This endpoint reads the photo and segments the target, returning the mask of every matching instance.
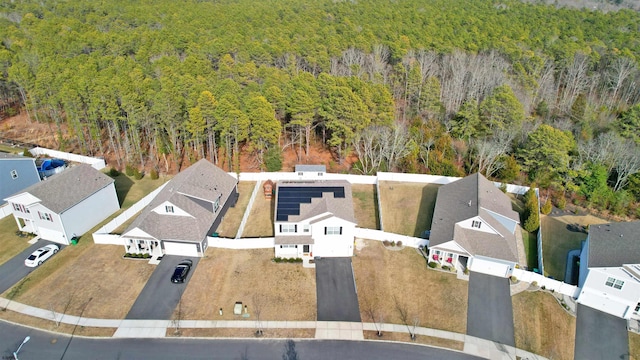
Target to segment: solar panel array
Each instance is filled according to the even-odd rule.
[[[304,203],[310,204],[313,198],[322,198],[323,193],[333,193],[334,198],[345,198],[345,192],[344,187],[336,186],[300,187],[289,187],[283,186],[278,188],[278,200],[276,212],[276,221],[288,221],[289,215],[300,215],[300,205]]]

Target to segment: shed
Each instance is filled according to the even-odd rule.
[[[274,184],[273,181],[269,180],[268,180],[263,184],[263,188],[265,199],[269,200],[272,198],[273,192],[273,188]]]

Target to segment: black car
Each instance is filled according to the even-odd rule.
[[[192,266],[192,261],[188,259],[186,259],[182,261],[177,265],[171,278],[171,282],[174,283],[183,283],[185,280]]]

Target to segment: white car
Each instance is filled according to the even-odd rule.
[[[25,261],[25,266],[30,267],[35,267],[40,265],[47,259],[59,251],[59,246],[52,244],[40,248],[33,252]]]

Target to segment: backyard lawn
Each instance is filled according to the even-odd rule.
[[[574,351],[576,319],[565,311],[552,295],[543,291],[531,292],[525,291],[512,297],[516,347],[538,354],[550,359],[561,359],[572,360]]]
[[[385,231],[410,236],[421,237],[425,230],[430,230],[436,199],[437,191],[440,186],[436,184],[410,183],[387,181],[381,181],[379,184],[380,197],[382,206],[381,212],[382,222]]]
[[[201,259],[182,297],[180,305],[174,312],[174,319],[238,320],[244,318],[233,314],[233,305],[239,300],[248,306],[249,320],[256,320],[257,312],[260,312],[260,320],[316,321],[316,293],[315,270],[305,268],[299,263],[272,263],[273,249],[232,250],[217,248],[208,248],[205,258]],[[218,309],[223,308],[223,315],[219,316]]]
[[[629,332],[629,347],[630,359],[633,360],[640,360],[640,334],[632,333],[634,332]]]
[[[358,227],[372,229],[379,229],[378,216],[378,209],[376,191],[375,185],[361,184],[352,184],[352,192],[354,211],[357,224]]]
[[[560,281],[564,281],[567,255],[570,250],[576,249],[580,249],[582,241],[586,239],[587,234],[583,232],[569,230],[567,225],[578,224],[585,226],[593,224],[597,224],[606,223],[607,221],[591,215],[579,216],[574,215],[554,216],[549,216],[541,215],[541,219],[543,250],[543,256],[545,276],[550,276]]]
[[[456,279],[456,274],[427,269],[425,259],[412,248],[405,248],[401,250],[388,250],[380,242],[374,241],[357,242],[356,255],[352,258],[362,322],[373,322],[370,309],[379,322],[403,324],[401,312],[405,312],[408,323],[412,326],[416,318],[420,326],[462,333],[466,332],[467,300],[468,282]]]
[[[10,215],[0,220],[0,264],[4,263],[30,246],[29,241],[31,237],[21,237],[16,234],[18,227],[13,216]]]
[[[216,231],[221,237],[231,238],[235,238],[252,193],[257,182],[247,182],[243,181],[238,184],[239,197],[235,207],[229,208],[222,221]],[[257,196],[261,196],[260,192]]]
[[[270,237],[274,236],[273,228],[274,214],[274,206],[275,198],[267,200],[261,192],[255,199],[242,236],[243,238],[260,237]]]

